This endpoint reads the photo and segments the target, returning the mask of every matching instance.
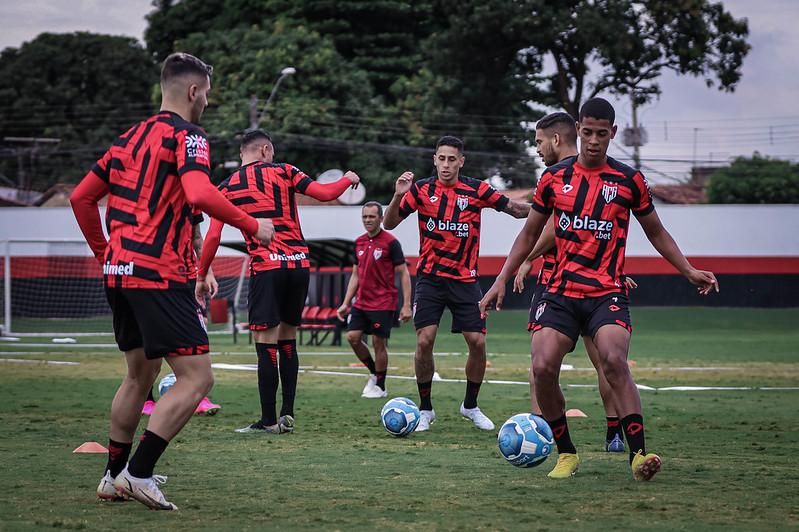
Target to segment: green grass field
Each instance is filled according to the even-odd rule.
[[[634,309],[633,370],[637,383],[658,389],[641,391],[650,449],[662,455],[665,469],[650,484],[632,481],[626,457],[603,452],[604,416],[592,371],[581,346],[564,361],[577,369],[561,373],[561,380],[569,407],[582,409],[589,417],[572,419],[569,424],[583,462],[576,478],[556,482],[545,477],[555,460],[533,469],[514,469],[498,454],[495,434],[480,432],[456,412],[465,388],[462,383],[434,382],[433,400],[438,417],[430,432],[396,440],[379,427],[378,413],[384,401],[360,399],[366,370],[348,367],[356,360],[344,347],[300,348],[302,372],[299,380],[296,433],[282,436],[240,435],[231,431],[256,419],[258,403],[254,371],[217,370],[213,399],[224,407],[216,417],[195,417],[168,448],[156,471],[170,477],[163,491],[181,508],[176,513],[150,512],[138,503],[100,504],[93,496],[106,456],[71,453],[83,441],[107,442],[108,407],[125,366],[115,349],[80,345],[110,343],[111,336],[78,337],[78,345],[53,346],[48,338],[24,337],[18,342],[0,342],[0,392],[2,399],[0,529],[13,531],[56,528],[102,530],[110,528],[232,530],[260,529],[369,530],[381,529],[486,530],[643,529],[676,530],[770,530],[799,528],[799,473],[795,458],[799,452],[799,310],[691,309],[640,309]],[[489,380],[526,381],[529,345],[524,312],[503,312],[489,317]],[[497,424],[530,407],[527,385],[485,383],[481,391],[480,406]],[[463,378],[464,346],[461,336],[451,335],[443,322],[438,344],[437,369],[445,379]],[[412,376],[413,331],[407,325],[394,332],[390,376]],[[245,365],[256,360],[245,340],[234,345],[227,335],[213,335],[214,362]],[[389,396],[418,397],[412,380],[388,379]],[[722,386],[748,389],[688,391],[662,390],[674,386]],[[45,364],[44,360],[74,362],[78,365]],[[360,376],[330,375],[320,371],[364,374]]]

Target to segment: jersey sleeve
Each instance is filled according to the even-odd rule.
[[[507,206],[510,201],[508,197],[500,193],[485,181],[481,181],[478,187],[478,196],[480,208],[493,208],[498,211],[502,211]]]
[[[536,188],[531,206],[533,209],[543,214],[548,215],[552,213],[554,206],[554,201],[555,197],[552,186],[553,179],[553,175],[550,171],[545,171],[542,176]]]
[[[194,210],[193,208],[191,220],[192,225],[198,225],[202,223],[204,219],[203,215],[201,210],[195,208]]]
[[[211,173],[209,144],[205,132],[199,127],[178,131],[176,135],[177,141],[176,155],[178,175],[182,178],[187,172],[194,171],[198,171],[203,173],[210,177]]]
[[[400,201],[399,210],[399,216],[403,219],[407,218],[410,214],[418,209],[419,203],[419,188],[415,182],[405,194]]]
[[[633,200],[631,209],[634,215],[638,217],[644,216],[650,213],[655,209],[648,184],[645,177],[640,172],[636,172],[633,176],[632,180],[633,182],[632,188],[633,196]]]
[[[393,265],[396,266],[403,264],[405,264],[405,257],[399,240],[393,240],[389,246],[389,253]]]
[[[111,164],[110,166],[112,155],[109,149],[93,166],[90,172],[95,175],[107,184],[110,182],[110,172]]]
[[[291,181],[293,186],[299,192],[304,194],[310,184],[314,182],[309,176],[297,168],[289,164],[285,164],[285,170]]]

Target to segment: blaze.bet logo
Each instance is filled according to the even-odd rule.
[[[572,218],[563,211],[558,218],[558,226],[563,232],[570,229],[574,231],[581,230],[585,230],[592,231],[596,240],[611,240],[614,225],[612,221],[602,220],[597,220],[586,215],[580,217],[575,215]]]

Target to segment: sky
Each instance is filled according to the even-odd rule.
[[[799,0],[724,0],[725,7],[737,18],[748,18],[751,50],[744,61],[741,80],[733,94],[706,87],[702,79],[681,77],[667,72],[661,79],[662,96],[658,100],[639,109],[639,123],[647,129],[649,143],[641,149],[644,172],[652,182],[666,183],[685,178],[694,160],[699,165],[722,163],[740,155],[750,156],[755,150],[765,155],[799,161],[799,60],[799,33],[794,29],[799,21]],[[0,49],[19,46],[42,32],[88,31],[131,36],[141,39],[146,25],[145,15],[152,9],[150,0],[0,0]],[[609,98],[614,105],[620,129],[631,123],[630,102]],[[620,144],[620,135],[611,147],[610,155],[626,161],[632,150]]]

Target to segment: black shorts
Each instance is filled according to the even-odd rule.
[[[258,272],[250,276],[248,299],[250,330],[263,330],[275,327],[282,322],[295,326],[300,325],[307,295],[310,276],[310,271],[306,268],[297,269],[277,269]]]
[[[537,283],[534,289],[530,307],[529,314],[527,330],[532,331],[534,327],[536,321],[536,317],[535,315],[537,310],[538,304],[541,300],[544,294],[546,289],[546,285],[541,283]]]
[[[391,329],[395,324],[397,320],[397,315],[396,311],[389,310],[369,311],[352,307],[348,321],[348,331],[363,331],[364,333],[388,339],[391,333]]]
[[[147,358],[152,359],[168,356],[204,354],[209,352],[208,338],[205,328],[205,324],[193,294],[188,285],[174,286],[164,290],[154,289],[138,289],[106,288],[106,295],[113,313],[113,324],[116,341],[121,352],[143,347]]]
[[[632,331],[628,297],[620,293],[609,294],[601,297],[580,299],[567,297],[546,292],[536,308],[536,318],[533,331],[546,327],[555,329],[571,338],[575,343],[580,335],[587,336],[593,338],[599,328],[605,325],[612,324],[618,325]]]
[[[414,325],[417,330],[430,325],[438,325],[445,307],[449,308],[452,315],[452,333],[471,332],[477,332],[486,333],[486,320],[481,317],[478,305],[483,295],[478,282],[467,282],[431,275],[419,275],[416,282],[413,312]]]

